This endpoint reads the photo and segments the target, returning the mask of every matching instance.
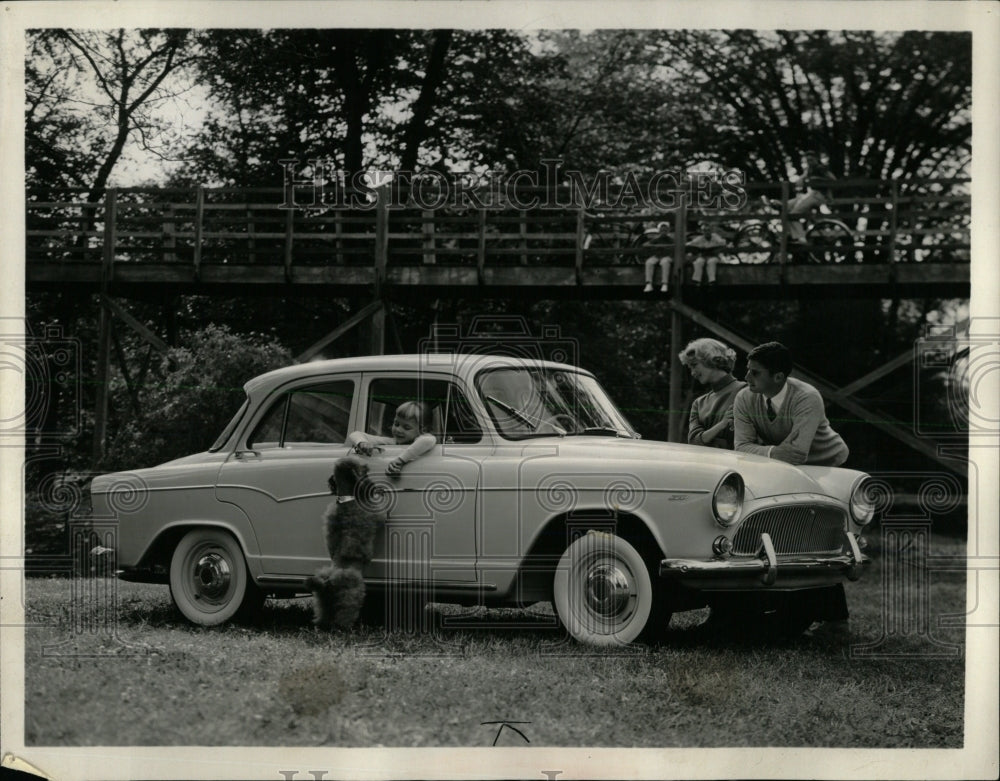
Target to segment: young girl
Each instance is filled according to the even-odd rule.
[[[390,461],[386,469],[387,474],[393,476],[399,475],[403,466],[428,452],[437,442],[436,437],[428,431],[428,426],[430,414],[427,405],[416,401],[408,401],[400,405],[396,410],[391,430],[392,437],[369,435],[359,431],[353,432],[347,437],[347,443],[355,448],[362,455],[371,456],[375,446],[385,444],[410,445],[401,454]]]

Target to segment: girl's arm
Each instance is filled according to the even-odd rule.
[[[387,468],[387,474],[398,474],[404,465],[416,459],[430,451],[437,443],[436,437],[428,432],[420,435],[398,456],[391,461]]]
[[[418,436],[395,460],[401,460],[404,464],[412,461],[429,452],[437,443],[436,437],[433,434],[425,433]]]
[[[355,431],[348,435],[346,442],[349,446],[356,448],[358,452],[370,457],[375,445],[391,444],[395,441],[390,437],[385,437],[374,435],[370,435],[360,431]]]

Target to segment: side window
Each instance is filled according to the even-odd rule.
[[[288,395],[282,394],[271,406],[248,440],[247,445],[252,448],[259,449],[275,448],[280,446],[281,440],[281,435],[288,399]]]
[[[284,394],[275,401],[248,441],[249,446],[260,448],[311,445],[342,444],[346,441],[352,400],[354,391],[354,381],[342,380],[293,390]]]
[[[449,385],[449,394],[444,436],[445,442],[470,444],[481,442],[483,433],[482,429],[472,407],[462,391],[456,385]]]
[[[424,429],[435,435],[439,443],[474,443],[482,440],[482,430],[470,404],[459,388],[451,382],[440,380],[397,378],[377,378],[370,383],[368,396],[365,432],[371,435],[389,437],[396,408],[408,401],[417,401],[426,405],[429,414]]]

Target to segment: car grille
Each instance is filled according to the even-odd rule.
[[[733,539],[733,555],[757,555],[761,547],[760,536],[763,531],[769,533],[777,555],[789,554],[837,553],[841,551],[844,539],[844,513],[839,509],[827,507],[792,506],[766,509],[751,514],[742,522]]]

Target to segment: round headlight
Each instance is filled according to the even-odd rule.
[[[870,492],[872,485],[870,480],[866,477],[858,481],[853,489],[850,501],[850,510],[852,518],[856,524],[864,526],[871,522],[873,518],[875,509],[874,500]]]
[[[738,473],[730,472],[724,476],[717,486],[714,492],[712,502],[713,513],[717,522],[724,526],[730,526],[738,520],[741,514],[744,496],[744,483],[742,478]]]

